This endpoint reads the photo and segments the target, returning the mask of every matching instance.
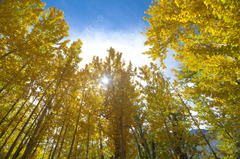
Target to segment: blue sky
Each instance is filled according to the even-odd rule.
[[[87,63],[91,62],[93,56],[95,55],[104,58],[107,54],[106,50],[112,47],[118,51],[123,53],[123,58],[127,61],[131,60],[134,66],[138,67],[147,64],[152,61],[147,56],[142,54],[143,52],[148,50],[150,48],[148,46],[144,46],[144,42],[146,41],[146,36],[140,33],[145,31],[145,28],[149,26],[148,22],[142,18],[147,15],[143,12],[148,9],[151,4],[151,0],[42,0],[47,3],[46,8],[55,6],[63,11],[64,11],[65,18],[68,23],[70,28],[69,31],[70,36],[69,38],[73,41],[79,38],[83,41],[82,56],[83,60],[80,65],[82,67]],[[165,60],[168,68],[166,72],[166,76],[171,76],[170,68],[177,66],[176,62],[170,57]]]
[[[126,30],[130,28],[139,27],[143,29],[148,26],[148,23],[141,17],[145,16],[144,11],[146,11],[151,3],[151,0],[42,0],[47,3],[47,8],[50,7],[55,6],[60,9],[64,11],[66,20],[69,24],[70,27],[77,28],[80,30],[92,24],[96,20],[98,16],[102,16],[104,19],[104,23],[99,23],[98,28],[114,31],[119,30]]]

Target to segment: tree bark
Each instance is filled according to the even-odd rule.
[[[151,143],[152,147],[152,158],[155,159],[156,159],[156,155],[155,142],[154,141],[150,141],[153,143]]]

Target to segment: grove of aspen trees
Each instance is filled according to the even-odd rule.
[[[92,61],[83,67],[78,66],[84,58],[81,54],[83,45],[81,40],[69,41],[68,24],[64,18],[64,12],[55,7],[45,8],[46,4],[38,0],[0,0],[0,159],[76,159],[80,158],[99,159],[209,159],[233,159],[240,158],[240,0],[154,0],[143,18],[150,24],[144,33],[147,37],[145,44],[150,49],[145,52],[146,58],[150,57],[152,62],[141,67],[136,67],[129,61],[124,60],[121,53],[112,48],[106,48],[108,56],[104,58],[96,56],[92,57]],[[173,70],[175,77],[172,81],[164,75],[165,64],[164,60],[169,54],[169,49],[175,50],[174,58],[179,62],[179,67]],[[109,82],[103,83],[102,78],[107,78]],[[155,60],[160,60],[160,64],[156,64]]]

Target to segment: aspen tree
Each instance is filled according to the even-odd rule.
[[[151,16],[145,19],[150,23],[150,26],[145,34],[148,38],[145,44],[152,47],[145,53],[149,55],[154,59],[159,58],[163,67],[165,66],[163,62],[168,53],[169,49],[173,49],[176,53],[174,58],[180,62],[180,67],[176,72],[176,76],[182,85],[185,86],[184,93],[186,100],[191,100],[195,103],[199,118],[206,121],[206,124],[210,126],[213,132],[218,135],[219,141],[219,153],[218,157],[222,155],[229,158],[236,157],[238,149],[239,135],[239,130],[240,126],[239,121],[239,65],[239,35],[240,31],[239,23],[240,19],[239,12],[240,6],[238,0],[217,0],[199,0],[195,1],[187,0],[156,0],[146,13]],[[219,121],[222,123],[220,127],[218,125]],[[193,86],[189,87],[190,82]]]

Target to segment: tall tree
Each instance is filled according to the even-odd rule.
[[[239,1],[235,0],[226,1],[222,0],[214,1],[216,0],[156,0],[147,12],[151,16],[145,19],[149,21],[150,25],[145,34],[149,37],[145,44],[152,46],[146,53],[154,59],[159,58],[164,66],[163,61],[166,57],[169,49],[173,49],[176,53],[174,57],[179,61],[181,66],[179,70],[176,70],[176,74],[179,80],[186,86],[185,91],[186,99],[191,100],[196,104],[199,117],[207,121],[207,124],[211,126],[214,133],[218,135],[221,146],[219,146],[219,153],[224,156],[229,157],[236,157],[237,147],[240,137],[238,132],[240,128],[239,120],[239,93],[240,89],[239,84],[239,38],[239,27],[240,17],[239,12],[240,6]],[[194,86],[189,87],[188,83],[190,83]]]
[[[189,129],[193,128],[191,119],[189,117],[188,112],[185,105],[183,105],[181,101],[170,84],[164,76],[159,67],[155,64],[151,63],[150,67],[144,66],[140,68],[140,79],[146,82],[145,86],[142,86],[142,94],[146,101],[145,109],[146,111],[146,124],[148,128],[148,138],[151,139],[150,142],[146,142],[146,139],[143,138],[143,143],[145,151],[147,150],[150,158],[157,158],[155,157],[164,158],[175,158],[186,159],[190,156],[195,157],[200,156],[199,152],[196,150],[197,142],[197,136],[190,135]],[[143,128],[140,127],[140,136],[142,132],[141,132]],[[151,146],[151,152],[149,151]]]
[[[131,125],[133,124],[133,115],[135,114],[136,108],[134,104],[134,100],[137,99],[138,94],[137,94],[135,89],[135,85],[132,80],[133,77],[136,73],[136,69],[133,69],[131,62],[126,68],[125,63],[122,59],[122,54],[115,51],[112,47],[108,51],[109,54],[105,61],[100,60],[96,57],[93,62],[95,68],[101,70],[100,78],[106,76],[109,80],[109,83],[102,87],[106,87],[103,95],[105,99],[104,102],[104,108],[101,114],[106,120],[107,131],[106,133],[109,139],[107,144],[111,151],[112,156],[117,159],[118,158],[127,158],[131,155],[128,147],[131,146],[130,139],[131,141],[132,135],[130,132]]]

